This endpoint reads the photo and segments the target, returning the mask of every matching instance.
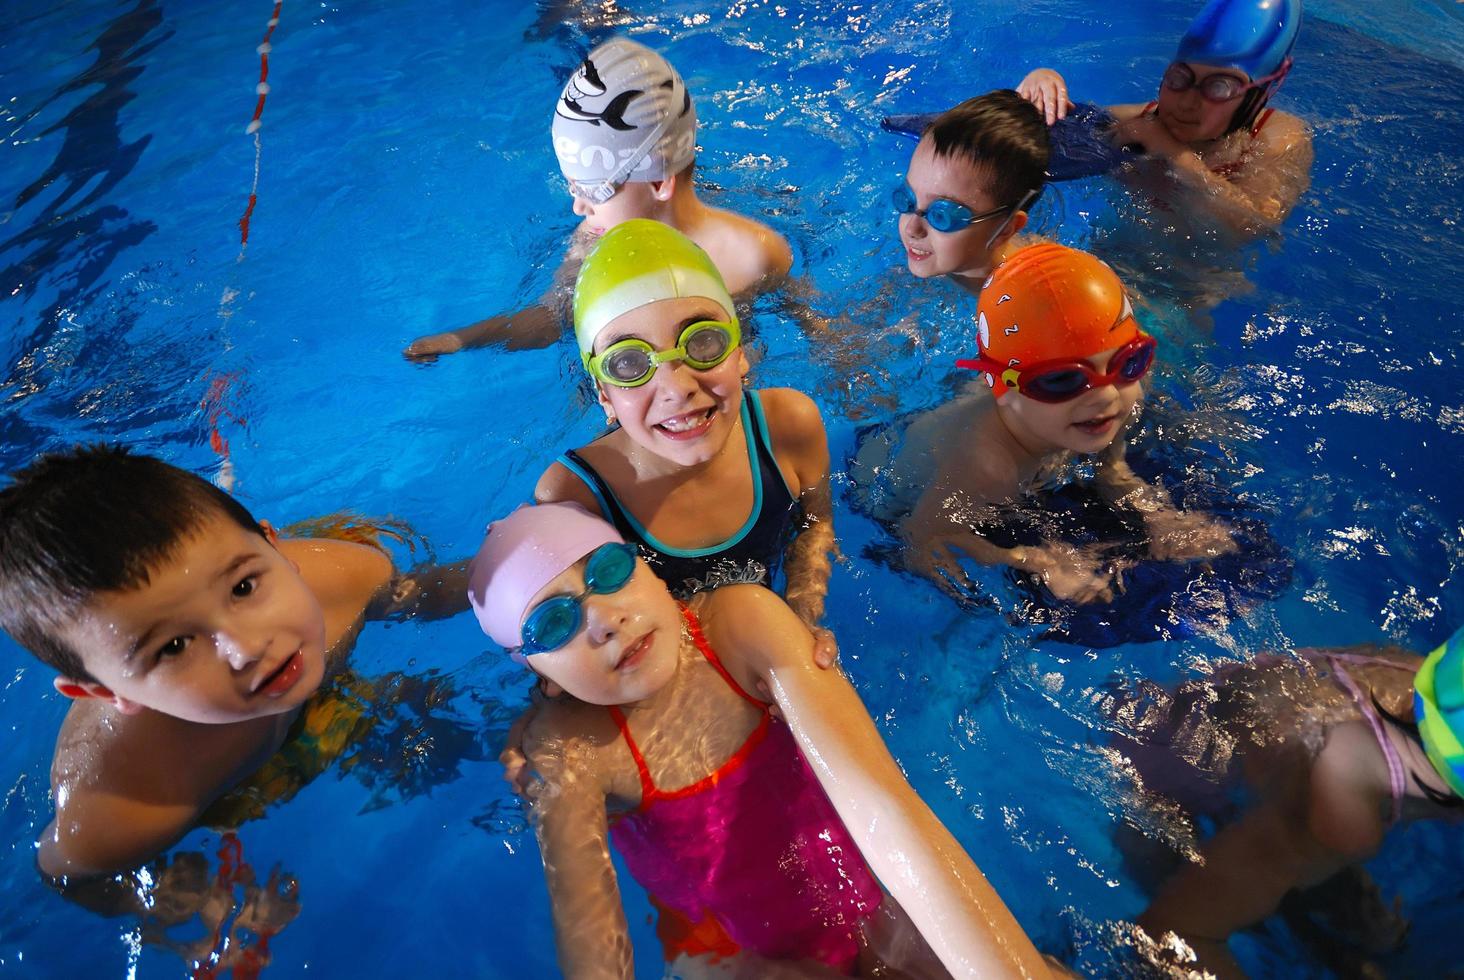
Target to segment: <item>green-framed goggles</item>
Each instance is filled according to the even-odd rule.
[[[615,342],[598,355],[581,354],[585,367],[594,378],[616,387],[631,388],[644,385],[651,380],[660,364],[679,359],[697,371],[709,370],[724,362],[741,344],[740,324],[734,319],[730,321],[696,321],[683,329],[674,348],[658,351],[645,341],[637,338],[628,338]]]

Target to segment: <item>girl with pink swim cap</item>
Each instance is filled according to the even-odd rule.
[[[551,897],[561,965],[567,977],[633,976],[632,951],[608,845],[612,840],[661,913],[657,930],[676,973],[766,977],[869,973],[889,966],[923,976],[1048,976],[1046,964],[976,866],[905,781],[854,690],[839,672],[814,667],[810,630],[775,594],[754,585],[732,585],[696,596],[684,607],[609,524],[571,503],[524,507],[493,525],[470,570],[469,597],[485,633],[571,696],[544,704],[529,724],[524,745],[540,780],[531,801]],[[775,694],[780,717],[751,693],[761,681]],[[885,902],[876,874],[897,902]]]

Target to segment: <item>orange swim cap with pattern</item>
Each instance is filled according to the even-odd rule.
[[[983,287],[978,306],[978,340],[981,359],[956,362],[959,366],[980,369],[997,399],[1008,393],[1018,370],[1048,361],[1079,360],[1123,345],[1139,336],[1140,330],[1122,282],[1108,265],[1086,252],[1053,243],[1040,243],[1023,248],[996,268]]]

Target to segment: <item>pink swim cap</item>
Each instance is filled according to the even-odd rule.
[[[488,533],[470,567],[468,595],[482,630],[493,640],[509,650],[522,646],[522,624],[530,599],[548,583],[604,543],[624,543],[620,534],[607,522],[575,503],[551,503],[534,506],[528,504],[489,526]]]

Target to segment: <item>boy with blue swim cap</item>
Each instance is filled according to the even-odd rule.
[[[582,219],[551,289],[536,305],[516,314],[495,316],[458,330],[418,338],[403,353],[410,360],[425,361],[466,348],[502,342],[513,349],[549,346],[560,336],[566,295],[585,252],[608,230],[630,219],[654,219],[681,231],[712,257],[733,296],[781,287],[793,259],[787,241],[763,223],[702,203],[694,188],[697,118],[692,98],[676,69],[655,51],[627,38],[613,38],[590,52],[566,84],[556,104],[551,126],[552,147],[572,200],[573,212]]]
[[[1242,228],[1271,225],[1283,220],[1307,186],[1313,153],[1308,128],[1299,118],[1267,106],[1292,67],[1291,53],[1301,24],[1302,0],[1210,0],[1191,23],[1162,79],[1157,100],[1109,107],[1116,123],[1108,136],[1113,143],[1167,161],[1184,186],[1205,193],[1211,208],[1229,224]],[[1044,112],[1049,125],[1065,117],[1072,105],[1063,76],[1048,68],[1036,68],[1023,79],[1017,90]]]

